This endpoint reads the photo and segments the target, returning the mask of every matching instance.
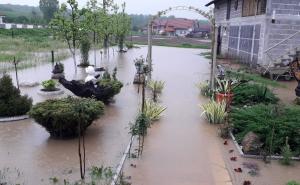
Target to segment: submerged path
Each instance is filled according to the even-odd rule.
[[[216,129],[212,126],[207,124],[204,118],[200,117],[201,111],[198,105],[207,102],[207,98],[199,97],[199,93],[195,85],[198,81],[206,81],[209,77],[209,61],[198,55],[201,51],[197,50],[172,48],[155,47],[153,52],[154,58],[154,71],[153,78],[165,81],[166,85],[160,100],[163,105],[168,107],[162,119],[151,127],[145,141],[144,153],[140,159],[132,159],[128,161],[125,170],[125,176],[131,176],[131,181],[133,185],[227,185],[231,184],[230,178],[225,166],[220,145],[221,139],[217,136]],[[130,167],[130,164],[137,164],[136,168]]]

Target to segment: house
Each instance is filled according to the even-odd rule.
[[[3,17],[4,19],[5,15],[0,13],[0,24],[1,24],[5,23],[3,21]]]
[[[299,55],[300,51],[300,0],[214,0],[205,5],[207,6],[214,5],[216,24],[218,26],[218,54],[226,55],[240,59],[240,61],[254,67],[259,66],[270,66],[286,64]]]
[[[194,30],[197,26],[197,21],[188,19],[180,18],[170,18],[168,19],[158,19],[154,21],[153,26],[153,32],[156,34],[172,36],[181,36],[183,37],[194,31]]]

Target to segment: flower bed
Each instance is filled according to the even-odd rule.
[[[300,107],[294,106],[285,106],[267,105],[259,104],[251,107],[240,109],[233,109],[230,115],[230,121],[232,125],[233,129],[233,133],[238,143],[241,144],[246,135],[251,132],[257,135],[261,144],[254,153],[258,154],[265,151],[271,151],[271,154],[275,155],[279,155],[281,153],[281,149],[285,146],[287,138],[288,138],[288,143],[290,147],[293,152],[294,156],[300,156]]]

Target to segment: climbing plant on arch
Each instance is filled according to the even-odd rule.
[[[148,64],[152,69],[152,38],[153,24],[155,20],[164,15],[172,11],[190,11],[194,12],[207,19],[210,23],[212,27],[212,35],[215,37],[212,37],[212,54],[213,54],[211,66],[210,85],[211,89],[213,89],[215,85],[215,79],[216,63],[217,47],[216,43],[217,39],[217,27],[215,23],[215,19],[213,14],[213,10],[211,10],[207,12],[192,6],[174,6],[176,7],[171,7],[165,10],[159,11],[156,15],[152,16],[148,24],[148,49],[147,60]],[[151,72],[150,74],[150,79],[151,77]]]

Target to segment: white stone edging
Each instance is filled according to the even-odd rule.
[[[233,134],[231,133],[233,132],[230,132],[230,136],[233,141],[233,142],[241,157],[247,158],[258,159],[263,159],[264,157],[265,156],[257,155],[252,155],[246,154],[242,151],[241,147],[236,140]],[[267,156],[267,158],[274,160],[278,160],[283,159],[283,156],[277,156],[271,155],[273,156]],[[295,160],[299,160],[300,162],[300,157],[293,157],[290,159]]]
[[[135,138],[135,136],[134,136],[132,137],[131,138],[131,139],[122,157],[120,162],[119,163],[117,167],[116,172],[113,177],[111,184],[112,185],[116,185],[120,176],[120,174],[122,171],[122,169],[126,160],[130,150],[133,142]]]
[[[61,89],[60,89],[56,91],[42,91],[41,89],[36,93],[43,96],[55,96],[64,94],[64,91]]]
[[[27,119],[30,117],[27,115],[20,115],[22,116],[7,117],[0,117],[0,122],[7,122],[18,121]]]

